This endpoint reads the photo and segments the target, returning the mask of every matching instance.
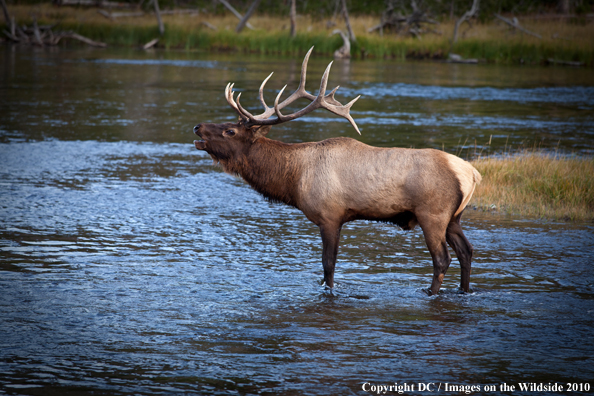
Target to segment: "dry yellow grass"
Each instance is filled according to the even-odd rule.
[[[471,161],[484,178],[474,194],[471,204],[484,209],[495,209],[501,212],[555,219],[579,221],[594,221],[594,158],[567,157],[540,153],[536,151],[526,151],[519,154],[500,157],[489,157]]]

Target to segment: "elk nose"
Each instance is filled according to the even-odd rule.
[[[193,129],[194,133],[197,133],[201,127],[201,124],[197,124]]]

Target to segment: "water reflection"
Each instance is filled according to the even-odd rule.
[[[363,383],[444,382],[470,385],[527,382],[588,382],[593,376],[594,281],[591,275],[594,247],[593,225],[546,222],[467,211],[464,229],[477,250],[471,282],[474,293],[458,296],[459,266],[453,262],[440,295],[428,298],[422,291],[430,282],[432,265],[420,231],[404,232],[385,224],[358,222],[344,226],[334,293],[323,290],[319,231],[294,209],[266,202],[242,182],[221,172],[206,155],[193,149],[189,128],[196,120],[230,118],[227,107],[220,98],[221,79],[240,81],[247,91],[257,93],[261,71],[279,64],[279,85],[290,70],[284,59],[227,60],[226,77],[171,64],[142,66],[133,63],[65,61],[84,57],[74,50],[48,62],[52,54],[26,52],[3,63],[15,62],[26,76],[4,69],[3,90],[14,96],[1,95],[0,207],[0,389],[8,394],[46,395],[72,393],[140,394],[193,393],[358,394]],[[290,141],[352,133],[339,122],[317,123],[312,117],[275,132]],[[68,88],[57,89],[62,77],[37,78],[34,71],[58,65],[73,73]],[[386,143],[402,135],[366,125],[365,138]],[[350,71],[355,78],[386,66],[373,63],[363,71],[352,61]],[[430,137],[410,135],[415,144],[424,144]],[[326,60],[313,62],[312,72],[323,70]],[[433,114],[418,103],[412,114]],[[449,127],[460,135],[463,122]],[[146,56],[116,53],[113,58]],[[433,130],[429,122],[414,128]],[[389,114],[387,109],[361,110]],[[591,145],[585,134],[577,140]],[[201,89],[186,86],[193,80]]]

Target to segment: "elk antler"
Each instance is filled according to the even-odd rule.
[[[326,95],[326,90],[332,61],[327,67],[322,77],[319,93],[316,97],[305,90],[306,74],[307,64],[311,53],[313,49],[313,46],[308,52],[305,57],[302,65],[300,83],[298,89],[294,92],[285,100],[279,103],[280,98],[286,86],[281,89],[274,102],[274,107],[268,107],[263,96],[263,92],[265,84],[269,80],[273,73],[270,74],[262,83],[259,90],[259,98],[265,110],[262,114],[257,115],[253,115],[242,107],[240,103],[241,92],[234,100],[233,84],[229,83],[225,89],[225,97],[231,107],[250,125],[273,125],[282,123],[296,119],[313,111],[319,108],[323,108],[335,114],[346,118],[360,135],[360,132],[354,120],[349,113],[350,108],[360,97],[360,95],[344,106],[333,97],[339,87],[334,88],[330,93]],[[300,98],[305,98],[312,102],[303,109],[288,115],[284,115],[279,111]],[[269,118],[275,113],[276,118]]]

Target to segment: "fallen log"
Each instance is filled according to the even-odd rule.
[[[57,38],[56,44],[60,39],[65,38],[69,38],[77,40],[85,43],[91,46],[103,48],[107,47],[107,44],[100,42],[95,41],[76,33],[72,32],[66,32],[58,35]]]
[[[546,63],[552,64],[559,65],[576,67],[580,67],[584,65],[584,63],[583,62],[573,61],[567,61],[550,58],[548,58]]]
[[[478,59],[465,59],[460,56],[461,55],[450,53],[447,60],[446,59],[446,63],[450,63],[471,64],[476,64],[478,63]]]
[[[150,41],[143,46],[143,49],[146,50],[153,48],[159,41],[159,39],[157,38]]]
[[[111,20],[118,18],[127,17],[138,17],[143,16],[146,14],[142,11],[132,12],[110,12],[103,10],[98,10],[98,13]]]
[[[218,30],[217,27],[206,21],[202,21],[202,25],[203,25],[212,30],[216,31]]]

